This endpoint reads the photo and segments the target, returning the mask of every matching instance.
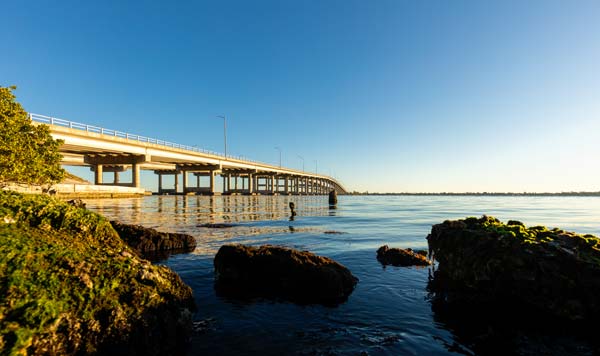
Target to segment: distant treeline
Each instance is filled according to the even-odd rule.
[[[600,191],[598,192],[546,192],[542,193],[526,192],[521,193],[511,192],[464,192],[460,193],[452,192],[447,192],[429,193],[425,192],[409,193],[381,193],[359,192],[351,192],[347,195],[358,195],[381,196],[600,196]]]

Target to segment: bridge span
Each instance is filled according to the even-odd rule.
[[[196,147],[188,146],[128,133],[36,114],[29,114],[30,118],[34,124],[48,124],[53,138],[63,140],[60,150],[63,165],[88,166],[94,173],[94,184],[103,185],[126,186],[140,188],[140,170],[151,170],[158,176],[158,194],[176,194],[174,193],[213,195],[221,193],[216,189],[215,176],[222,176],[223,194],[263,194],[272,195],[279,194],[312,195],[328,194],[332,189],[341,195],[346,193],[344,187],[333,177],[276,166],[230,155],[224,155]],[[129,169],[133,170],[131,182],[120,182],[119,173]],[[165,187],[162,181],[165,175],[174,175],[174,187]],[[103,177],[104,172],[113,172],[112,182],[104,182]],[[178,177],[182,175],[182,188],[178,188]],[[190,181],[190,174],[196,179]],[[201,181],[207,181],[202,187]]]

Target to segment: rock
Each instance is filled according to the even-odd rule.
[[[143,256],[151,256],[159,252],[163,252],[167,251],[188,252],[193,251],[196,245],[196,242],[193,236],[187,234],[160,232],[154,229],[145,227],[138,225],[123,224],[115,221],[111,221],[112,226],[117,232],[123,241]]]
[[[154,265],[136,255],[117,234],[107,219],[86,209],[79,208],[47,195],[29,195],[10,192],[0,192],[1,213],[14,219],[16,223],[0,224],[0,336],[0,355],[50,355],[119,354],[144,355],[183,354],[192,331],[192,312],[195,307],[191,288],[183,283],[177,274],[165,266]]]
[[[335,190],[331,190],[329,193],[329,205],[337,205],[337,192]]]
[[[290,214],[290,219],[292,222],[297,214],[295,210],[295,206],[294,202],[289,202]]]
[[[377,257],[378,261],[384,265],[403,266],[427,266],[432,263],[421,253],[417,253],[410,248],[406,249],[390,248],[386,245],[384,245],[377,250]]]
[[[204,223],[206,224],[201,224],[197,225],[197,227],[210,228],[229,228],[233,227],[238,226],[237,224],[223,223]]]
[[[74,199],[67,201],[68,204],[74,207],[79,208],[86,208],[86,204],[80,199]]]
[[[430,284],[430,290],[449,301],[488,303],[497,306],[526,306],[532,310],[556,317],[574,320],[591,319],[600,316],[600,239],[591,235],[580,235],[556,229],[550,230],[542,226],[528,228],[514,221],[508,226],[493,217],[484,216],[480,218],[469,218],[455,222],[448,221],[433,226],[428,238],[429,248],[439,265]]]
[[[319,256],[306,251],[300,251],[278,246],[269,246],[253,247],[241,245],[224,245],[219,250],[214,260],[215,274],[215,287],[219,295],[239,298],[261,296],[259,297],[280,298],[299,303],[314,303],[332,305],[345,301],[352,292],[358,280],[346,267],[328,258]]]

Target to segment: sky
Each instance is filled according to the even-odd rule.
[[[600,1],[458,1],[347,0],[163,1],[31,1],[4,2],[0,13],[2,53],[0,57],[0,86],[17,85],[16,97],[27,111],[223,152],[223,122],[217,115],[227,116],[227,152],[278,165],[280,146],[283,166],[335,176],[350,191],[391,192],[526,192],[600,191]],[[148,189],[155,189],[157,178],[145,171],[141,180]],[[73,171],[92,178],[89,169]]]

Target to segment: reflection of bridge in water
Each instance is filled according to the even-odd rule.
[[[210,195],[220,194],[216,188],[215,176],[222,177],[222,194],[271,195],[322,195],[334,190],[341,194],[346,193],[345,188],[333,177],[276,166],[229,155],[224,155],[198,148],[103,128],[30,113],[30,118],[35,124],[47,124],[53,137],[65,141],[60,150],[63,157],[62,163],[66,165],[88,166],[94,171],[95,185],[104,185],[127,186],[140,188],[140,170],[151,170],[158,175],[158,194],[172,194],[176,193]],[[132,169],[132,181],[124,183],[119,181],[119,172]],[[165,175],[174,177],[174,188],[164,188],[162,179]],[[113,181],[108,183],[103,181],[104,172],[113,172]],[[181,173],[183,185],[180,190],[178,186],[178,177]],[[190,172],[195,178],[195,186],[189,176]]]
[[[252,243],[252,236],[264,234],[314,231],[320,233],[316,228],[305,224],[304,220],[313,217],[336,215],[336,210],[328,206],[326,198],[318,196],[243,196],[156,196],[140,198],[108,199],[86,199],[87,207],[111,219],[130,224],[137,224],[162,231],[188,233],[194,236],[198,242],[197,253],[210,251],[215,252],[226,239],[243,236],[247,238],[246,242]],[[296,217],[300,224],[289,222],[290,213],[288,203],[293,200],[297,207],[298,216]],[[227,223],[235,226],[228,228],[214,228],[198,227],[203,224],[217,224]]]
[[[199,225],[204,224],[227,223],[233,224],[269,220],[279,220],[290,217],[289,202],[294,201],[297,206],[298,216],[332,216],[332,209],[322,197],[317,197],[253,196],[238,196],[191,196],[151,197],[110,200],[99,199],[86,201],[89,207],[103,215],[124,222],[159,228],[163,226],[170,226],[180,223],[186,225],[192,224]]]

